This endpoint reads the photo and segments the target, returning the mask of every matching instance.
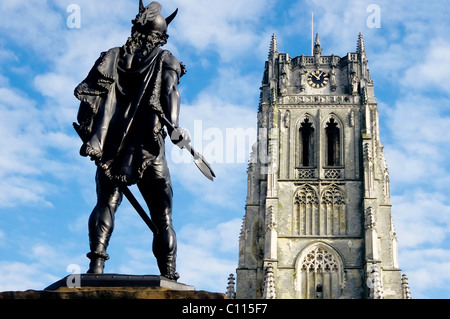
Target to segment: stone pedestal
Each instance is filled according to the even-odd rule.
[[[97,287],[122,288],[126,287],[131,288],[165,288],[170,290],[185,291],[193,291],[196,289],[192,286],[170,280],[162,276],[156,275],[137,275],[115,274],[74,274],[65,277],[44,289],[47,291],[54,291],[63,288],[89,288]]]
[[[151,275],[134,275],[112,274],[74,274],[65,277],[42,290],[10,291],[4,292],[0,292],[0,299],[225,299],[225,295],[221,293],[216,293],[204,291],[196,291],[193,286],[173,281],[161,276]]]

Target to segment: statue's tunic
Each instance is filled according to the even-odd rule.
[[[102,53],[84,81],[79,84],[75,90],[75,95],[81,102],[77,118],[79,125],[78,130],[84,142],[79,152],[83,156],[89,156],[113,180],[130,184],[138,183],[146,167],[152,164],[164,150],[164,140],[165,134],[158,116],[163,112],[160,99],[161,91],[162,73],[164,69],[174,70],[178,75],[178,79],[182,75],[180,62],[168,51],[156,48],[146,56],[138,54],[133,55],[125,54],[122,48],[117,47]]]

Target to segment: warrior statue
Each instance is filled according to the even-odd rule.
[[[109,257],[106,251],[114,226],[114,216],[122,199],[124,185],[136,184],[150,211],[150,215],[157,230],[154,234],[153,249],[161,275],[177,281],[176,264],[177,240],[172,224],[172,187],[164,150],[165,126],[173,143],[179,145],[190,141],[187,131],[178,127],[179,120],[180,98],[177,86],[181,77],[185,72],[184,66],[169,51],[159,48],[167,42],[167,26],[177,14],[177,10],[165,19],[161,14],[161,5],[155,1],[144,7],[140,0],[139,12],[132,22],[131,36],[124,46],[113,48],[101,54],[86,78],[75,88],[75,96],[81,101],[77,117],[76,129],[84,142],[79,153],[83,156],[88,156],[98,165],[96,176],[97,203],[90,216],[88,224],[90,251],[87,256],[90,260],[88,273],[102,274],[104,269],[104,263]]]

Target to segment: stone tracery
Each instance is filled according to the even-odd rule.
[[[341,258],[334,252],[332,248],[325,244],[321,243],[317,243],[306,249],[299,257],[297,267],[296,289],[298,293],[298,298],[319,299],[323,298],[330,299],[339,298],[343,289],[344,285],[343,264]]]
[[[323,271],[338,271],[338,265],[337,261],[333,255],[329,252],[323,248],[319,246],[314,249],[307,254],[302,262],[301,267],[300,267],[302,271],[316,271],[314,272]]]

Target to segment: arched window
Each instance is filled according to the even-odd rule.
[[[296,267],[295,286],[297,293],[297,297],[303,299],[315,299],[319,298],[328,299],[335,299],[340,298],[344,284],[343,261],[337,252],[329,245],[322,243],[316,243],[304,249],[297,259]]]
[[[337,166],[341,165],[340,152],[341,154],[340,145],[340,130],[337,123],[334,118],[330,118],[330,119],[326,124],[325,130],[326,134],[326,166]]]
[[[300,166],[314,166],[314,130],[313,125],[308,118],[304,118],[306,119],[301,123],[299,131],[300,131]]]

